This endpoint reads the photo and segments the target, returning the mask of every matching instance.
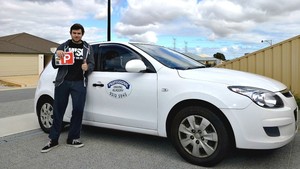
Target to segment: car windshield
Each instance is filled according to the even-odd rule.
[[[185,70],[190,69],[204,68],[205,66],[202,64],[174,50],[164,47],[156,45],[146,44],[140,44],[135,43],[131,44],[137,47],[145,52],[151,56],[162,64],[170,68],[175,69]]]

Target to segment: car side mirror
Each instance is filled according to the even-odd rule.
[[[126,71],[129,72],[134,72],[139,73],[137,72],[145,71],[147,68],[143,61],[138,59],[135,59],[128,61],[125,66]]]

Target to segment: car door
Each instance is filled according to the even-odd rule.
[[[137,73],[131,72],[126,72],[125,66],[128,61],[132,59],[141,59],[146,63],[147,67],[151,67],[150,63],[146,61],[144,57],[126,46],[118,44],[104,44],[106,45],[101,45],[96,49],[99,57],[96,60],[96,69],[89,77],[89,83],[87,91],[87,96],[86,111],[83,119],[86,120],[101,123],[104,125],[114,125],[138,128],[154,130],[157,129],[157,75],[152,66],[152,71],[142,72]]]

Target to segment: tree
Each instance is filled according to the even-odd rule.
[[[225,55],[221,53],[217,52],[217,53],[213,55],[213,57],[224,61],[226,60]]]

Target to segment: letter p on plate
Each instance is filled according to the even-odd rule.
[[[74,64],[74,56],[73,52],[65,52],[65,54],[63,58],[62,59],[62,64],[66,65],[70,65]]]

